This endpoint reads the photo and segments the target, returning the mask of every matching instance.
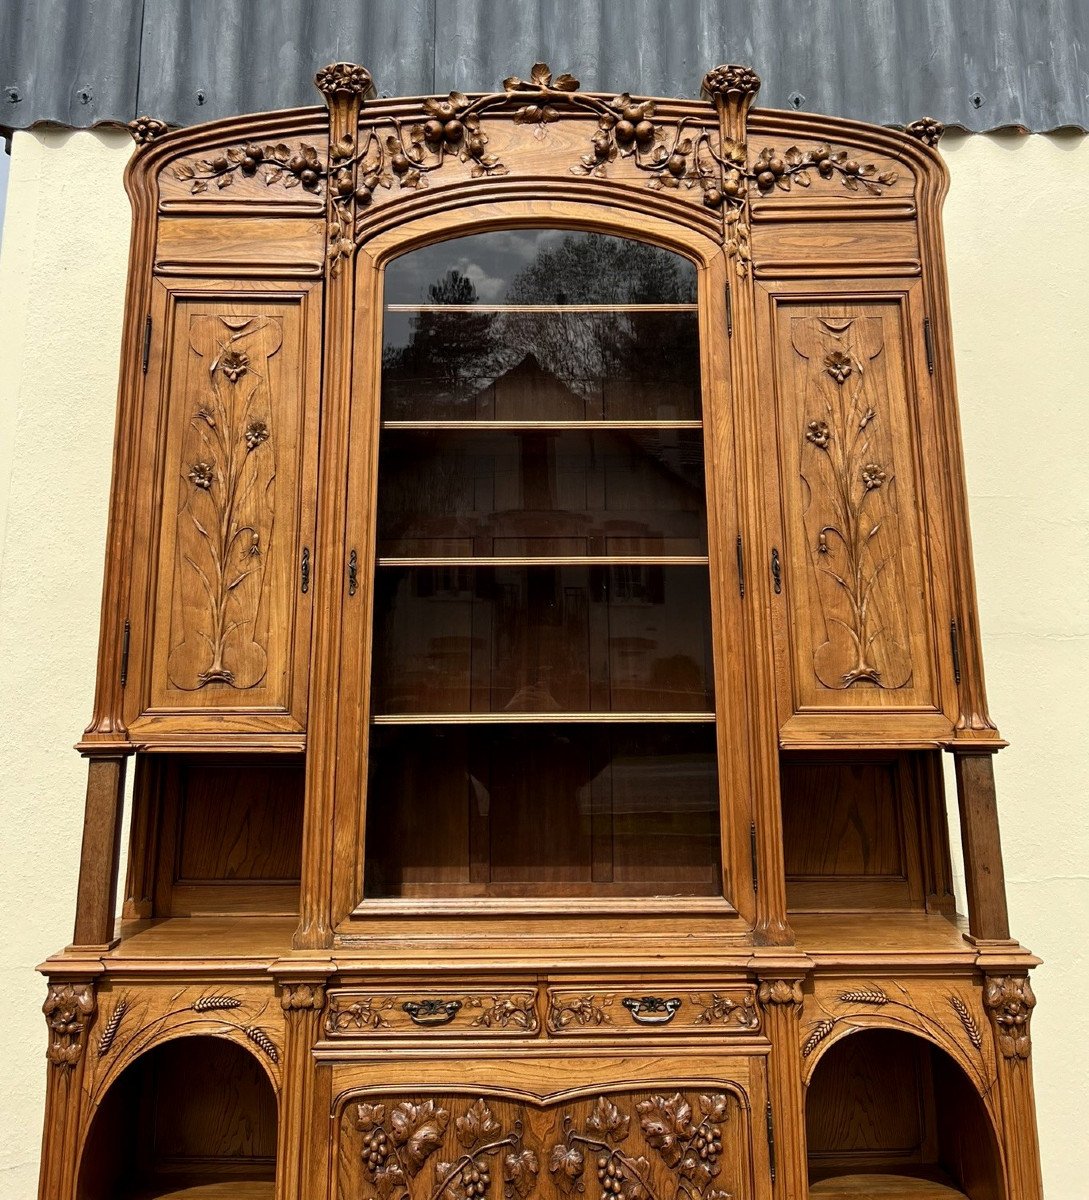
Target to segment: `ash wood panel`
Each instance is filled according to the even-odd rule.
[[[318,276],[323,268],[325,247],[325,224],[318,218],[256,218],[252,216],[212,217],[166,217],[160,222],[155,263],[155,270],[161,274],[222,274],[230,276],[240,272],[254,274],[264,271]]]
[[[752,238],[754,268],[758,274],[779,276],[787,269],[810,275],[836,275],[846,268],[852,273],[869,266],[872,271],[887,274],[920,273],[918,234],[915,222],[908,220],[869,221],[856,219],[852,220],[800,221],[792,213],[789,219],[754,222]]]

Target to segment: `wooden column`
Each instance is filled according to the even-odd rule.
[[[322,1127],[321,1116],[313,1111],[315,1066],[312,1050],[320,1035],[321,1018],[325,1001],[325,982],[334,967],[328,961],[315,963],[278,963],[271,970],[279,981],[281,1005],[285,1014],[283,1093],[280,1099],[277,1178],[277,1200],[305,1200],[317,1190],[310,1183],[316,1167],[310,1161],[308,1134],[315,1126]]]
[[[773,1139],[773,1190],[776,1200],[804,1200],[808,1193],[808,1170],[804,1116],[805,1096],[802,1080],[800,1021],[802,1009],[802,980],[798,978],[761,978],[758,993],[765,1033],[772,1045],[768,1066]]]
[[[89,762],[84,824],[73,945],[79,947],[106,947],[114,941],[114,926],[127,754],[119,753],[92,757]]]
[[[1043,1192],[1032,1075],[1030,1021],[1036,1002],[1028,976],[987,976],[984,988],[984,1004],[991,1019],[997,1051],[998,1081],[1002,1118],[1002,1133],[1010,1197],[1019,1200],[1042,1200]]]
[[[293,940],[296,949],[318,949],[332,945],[333,801],[336,777],[339,661],[341,618],[345,587],[345,517],[344,482],[347,472],[355,276],[354,231],[355,193],[341,198],[329,179],[327,209],[329,254],[326,259],[323,341],[323,374],[314,589],[323,618],[314,621],[311,655],[299,927]],[[329,108],[329,159],[338,176],[346,172],[356,179],[355,146],[360,108],[374,90],[370,73],[362,66],[340,62],[320,69],[315,80]]]
[[[745,574],[744,656],[750,707],[753,813],[755,828],[756,906],[755,936],[759,944],[793,944],[794,937],[787,921],[779,769],[773,630],[771,620],[773,598],[767,573],[762,569],[770,542],[767,532],[756,438],[744,434],[758,428],[763,418],[758,405],[758,349],[754,284],[747,250],[749,215],[746,183],[739,199],[723,202],[731,327],[729,342],[731,389],[742,435],[738,439],[740,534],[739,553]],[[727,146],[745,148],[748,112],[761,84],[758,75],[746,66],[724,65],[713,68],[703,80],[703,92],[717,108],[724,158]]]
[[[102,971],[101,962],[66,963],[64,972],[50,976],[44,1008],[49,1038],[46,1056],[49,1063],[46,1092],[42,1160],[39,1178],[39,1200],[71,1200],[75,1193],[79,1154],[78,1137],[80,1124],[79,1111],[89,1029],[96,1013],[95,976]]]
[[[993,753],[955,749],[954,753],[971,937],[983,941],[1004,941],[1010,938],[993,768]]]

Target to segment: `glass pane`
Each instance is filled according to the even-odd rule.
[[[375,592],[373,713],[670,712],[713,712],[709,593],[706,567],[629,565],[606,567],[576,566],[379,568]]]
[[[466,311],[387,312],[383,360],[383,416],[385,420],[583,421],[588,420],[694,420],[700,417],[697,312],[478,312]]]
[[[412,557],[631,555],[705,555],[707,551],[701,430],[694,430],[580,431],[387,431],[383,436],[378,498],[378,555]]]
[[[696,268],[690,261],[663,249],[634,240],[580,231],[524,229],[494,231],[436,243],[394,260],[386,270],[385,295],[386,305],[459,304],[541,304],[551,306],[567,304],[630,304],[697,303]]]
[[[383,727],[377,730],[372,749],[365,874],[367,896],[578,895],[711,895],[720,893],[717,783],[713,726],[678,727],[649,724],[634,728],[561,725],[520,727]]]

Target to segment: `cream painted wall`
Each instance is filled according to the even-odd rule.
[[[1079,137],[948,137],[943,144],[954,182],[946,213],[959,385],[991,710],[1012,745],[996,764],[1014,934],[1047,960],[1036,976],[1035,1073],[1048,1200],[1083,1200],[1089,1188],[1089,1047],[1078,1026],[1089,931],[1089,810],[1082,795],[1089,756],[1089,557],[1089,466],[1078,412],[1086,410],[1083,355],[1089,344],[1089,144]],[[120,133],[16,133],[0,259],[0,730],[0,994],[5,1000],[0,1045],[0,1198],[30,1200],[35,1195],[45,1073],[41,981],[31,967],[71,937],[85,770],[72,748],[91,710],[129,215],[120,177],[132,143]]]

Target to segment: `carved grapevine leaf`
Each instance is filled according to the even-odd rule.
[[[598,1097],[586,1122],[586,1129],[590,1135],[604,1142],[618,1144],[628,1136],[630,1124],[630,1117],[623,1115],[614,1103],[604,1097]]]
[[[473,1150],[479,1143],[490,1141],[501,1133],[501,1127],[486,1102],[481,1098],[473,1102],[464,1115],[458,1118],[455,1123],[458,1139],[466,1149]]]
[[[361,1103],[357,1104],[356,1127],[361,1132],[369,1131],[383,1124],[385,1120],[386,1108],[384,1104],[373,1105],[368,1103]]]
[[[681,1162],[683,1155],[683,1143],[694,1135],[691,1106],[680,1092],[668,1098],[658,1095],[653,1096],[637,1105],[637,1111],[640,1115],[640,1126],[647,1141],[661,1156],[668,1166],[675,1167]]]
[[[549,1161],[549,1170],[563,1193],[569,1196],[578,1186],[585,1168],[585,1157],[583,1152],[576,1144],[560,1143],[553,1147]]]
[[[399,1147],[405,1168],[410,1176],[415,1176],[429,1156],[440,1147],[449,1119],[449,1113],[436,1105],[432,1099],[416,1104],[404,1100],[393,1108],[390,1118],[390,1135],[395,1146]]]
[[[523,1200],[533,1191],[539,1171],[539,1163],[535,1153],[528,1149],[512,1149],[505,1157],[503,1162],[504,1194],[510,1200],[516,1196]]]

